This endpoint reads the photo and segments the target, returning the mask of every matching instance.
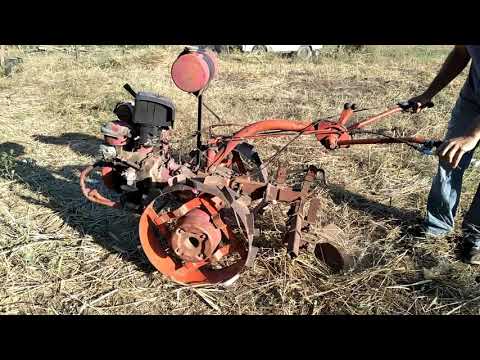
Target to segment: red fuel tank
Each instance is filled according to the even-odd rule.
[[[218,60],[214,52],[210,50],[193,50],[187,49],[176,59],[171,68],[171,76],[176,86],[185,92],[194,93],[199,92],[206,88],[210,82],[218,72]]]

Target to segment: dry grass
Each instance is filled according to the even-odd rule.
[[[127,81],[135,88],[155,91],[173,99],[178,109],[176,128],[178,140],[195,130],[195,100],[176,89],[169,77],[169,68],[181,47],[114,48],[98,47],[76,57],[70,53],[55,52],[24,54],[23,71],[0,79],[0,152],[12,154],[0,157],[0,313],[55,314],[431,314],[465,313],[479,314],[479,271],[459,262],[454,255],[455,237],[437,241],[415,242],[404,230],[422,217],[431,179],[436,167],[436,159],[423,157],[404,146],[365,146],[327,153],[311,139],[295,142],[279,160],[296,169],[311,163],[325,168],[330,188],[317,190],[322,201],[322,224],[333,222],[344,230],[349,243],[358,250],[357,264],[346,274],[330,274],[308,251],[292,262],[280,244],[280,235],[284,225],[283,208],[272,208],[261,221],[263,232],[258,242],[261,248],[254,267],[243,273],[239,281],[227,289],[182,287],[167,281],[149,265],[138,245],[136,219],[129,214],[95,206],[82,198],[78,184],[79,168],[93,161],[99,142],[99,125],[112,118],[111,110],[116,101],[128,98],[121,86]],[[220,60],[220,76],[208,91],[206,101],[225,121],[243,124],[268,117],[312,119],[338,112],[345,101],[353,101],[364,107],[385,107],[416,93],[426,85],[440,65],[448,48],[405,48],[374,49],[345,57],[326,54],[313,64],[280,57],[259,57],[234,54]],[[451,107],[462,83],[463,77],[438,96],[436,108],[417,116],[400,115],[380,126],[405,134],[422,134],[439,137],[443,134]],[[467,208],[478,182],[478,168],[467,171],[461,213]],[[284,142],[265,140],[257,144],[264,157],[273,154]],[[316,227],[309,239],[315,240]]]

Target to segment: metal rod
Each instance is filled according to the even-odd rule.
[[[217,114],[206,105],[207,104],[203,102],[203,106],[214,116],[215,116],[218,121],[223,121]],[[233,124],[236,125],[238,126],[238,124]]]
[[[406,137],[402,138],[387,138],[365,139],[341,140],[340,139],[337,143],[338,146],[345,146],[359,144],[380,144],[403,143],[411,143],[422,144],[426,142],[426,139],[422,137]]]
[[[380,114],[367,119],[354,124],[348,127],[348,130],[359,129],[364,127],[385,117],[401,111],[402,111],[402,108],[398,107],[391,109]]]
[[[197,162],[198,166],[200,164],[201,150],[201,144],[202,146],[201,140],[202,120],[203,95],[201,94],[199,95],[198,96],[198,107],[197,128],[197,152],[198,150],[197,157]]]

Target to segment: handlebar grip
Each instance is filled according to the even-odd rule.
[[[402,110],[406,111],[412,109],[415,111],[418,109],[418,104],[414,102],[410,101],[404,101],[397,104],[397,105],[402,108]],[[434,107],[434,103],[431,101],[421,105],[421,108],[430,108]]]

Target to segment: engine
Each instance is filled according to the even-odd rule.
[[[170,145],[171,131],[173,127],[175,118],[175,107],[170,99],[148,92],[141,92],[135,93],[128,84],[124,86],[134,97],[134,101],[121,102],[116,105],[113,112],[118,118],[102,126],[101,131],[105,141],[100,147],[101,158],[110,165],[102,168],[103,181],[110,189],[123,194],[122,200],[123,204],[131,209],[138,208],[148,199],[148,193],[153,189],[164,187],[181,167],[173,158]]]

